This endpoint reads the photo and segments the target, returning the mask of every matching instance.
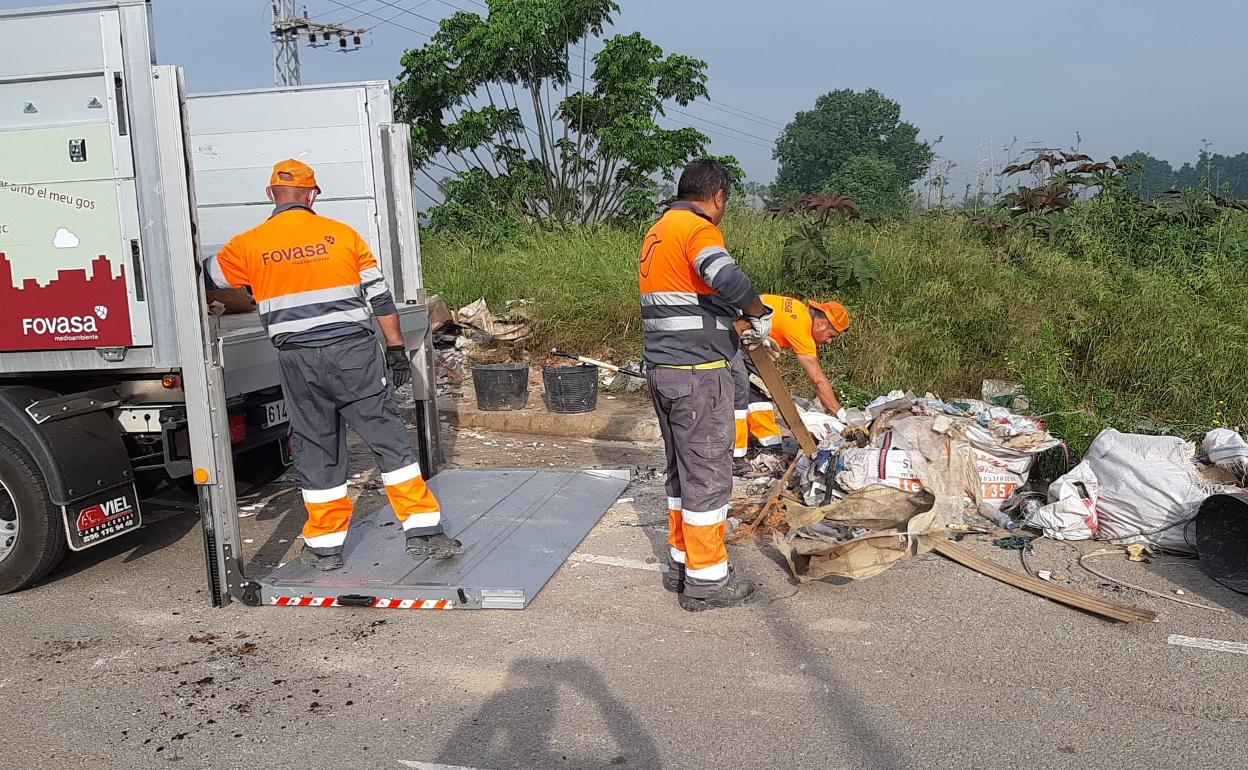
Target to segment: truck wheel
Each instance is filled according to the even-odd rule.
[[[21,445],[4,433],[0,433],[0,593],[8,593],[26,588],[42,578],[60,562],[68,549],[61,521],[61,512],[50,501],[44,476],[34,461]]]

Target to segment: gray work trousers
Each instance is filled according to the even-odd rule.
[[[723,540],[732,487],[733,406],[734,392],[732,375],[728,368],[697,370],[651,367],[647,373],[651,396],[665,445],[669,518],[669,537],[673,571],[684,565],[686,595],[703,598],[728,581],[728,556]]]
[[[436,501],[416,504],[411,510],[399,510],[404,499],[392,494],[399,485],[417,486],[422,496],[424,488],[416,458],[404,423],[397,410],[383,352],[373,335],[355,337],[320,347],[288,347],[278,351],[279,372],[292,428],[293,461],[304,491],[305,502],[345,499],[349,468],[346,427],[350,426],[369,445],[381,470],[383,482],[400,519],[406,522],[410,512],[436,511]],[[405,527],[411,533],[427,535],[443,532],[439,515],[425,515],[419,528]],[[397,475],[402,481],[388,482],[387,475]],[[340,551],[341,545],[334,543],[325,550]],[[340,521],[329,528],[335,528],[345,523]]]

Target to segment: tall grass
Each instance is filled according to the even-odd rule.
[[[1248,283],[1242,253],[1183,265],[1141,266],[1113,258],[1113,242],[1095,244],[1102,258],[1073,257],[1037,240],[1019,236],[1002,245],[987,245],[962,216],[930,214],[879,227],[851,223],[831,236],[871,248],[881,272],[870,288],[836,297],[851,307],[852,330],[820,353],[850,403],[896,388],[953,396],[977,394],[982,378],[1013,378],[1025,382],[1036,411],[1078,452],[1106,424],[1134,431],[1147,422],[1191,435],[1213,424],[1243,424],[1248,413]],[[424,239],[427,285],[455,304],[465,304],[483,295],[495,308],[508,298],[533,297],[537,303],[536,349],[556,344],[596,355],[637,356],[640,346],[636,280],[641,228],[604,228],[532,233],[515,242],[486,246],[444,235]],[[737,212],[724,223],[729,248],[761,289],[806,294],[779,273],[781,247],[791,225]],[[790,367],[796,392],[810,392],[795,368]]]

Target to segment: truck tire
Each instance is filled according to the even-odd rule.
[[[0,432],[0,593],[8,593],[29,587],[50,572],[65,556],[67,544],[59,509],[51,502],[45,478],[34,461],[21,445],[5,433]]]

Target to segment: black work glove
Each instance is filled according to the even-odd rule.
[[[393,384],[396,389],[411,381],[411,369],[404,345],[392,345],[386,347],[385,354],[386,365],[390,371]]]

